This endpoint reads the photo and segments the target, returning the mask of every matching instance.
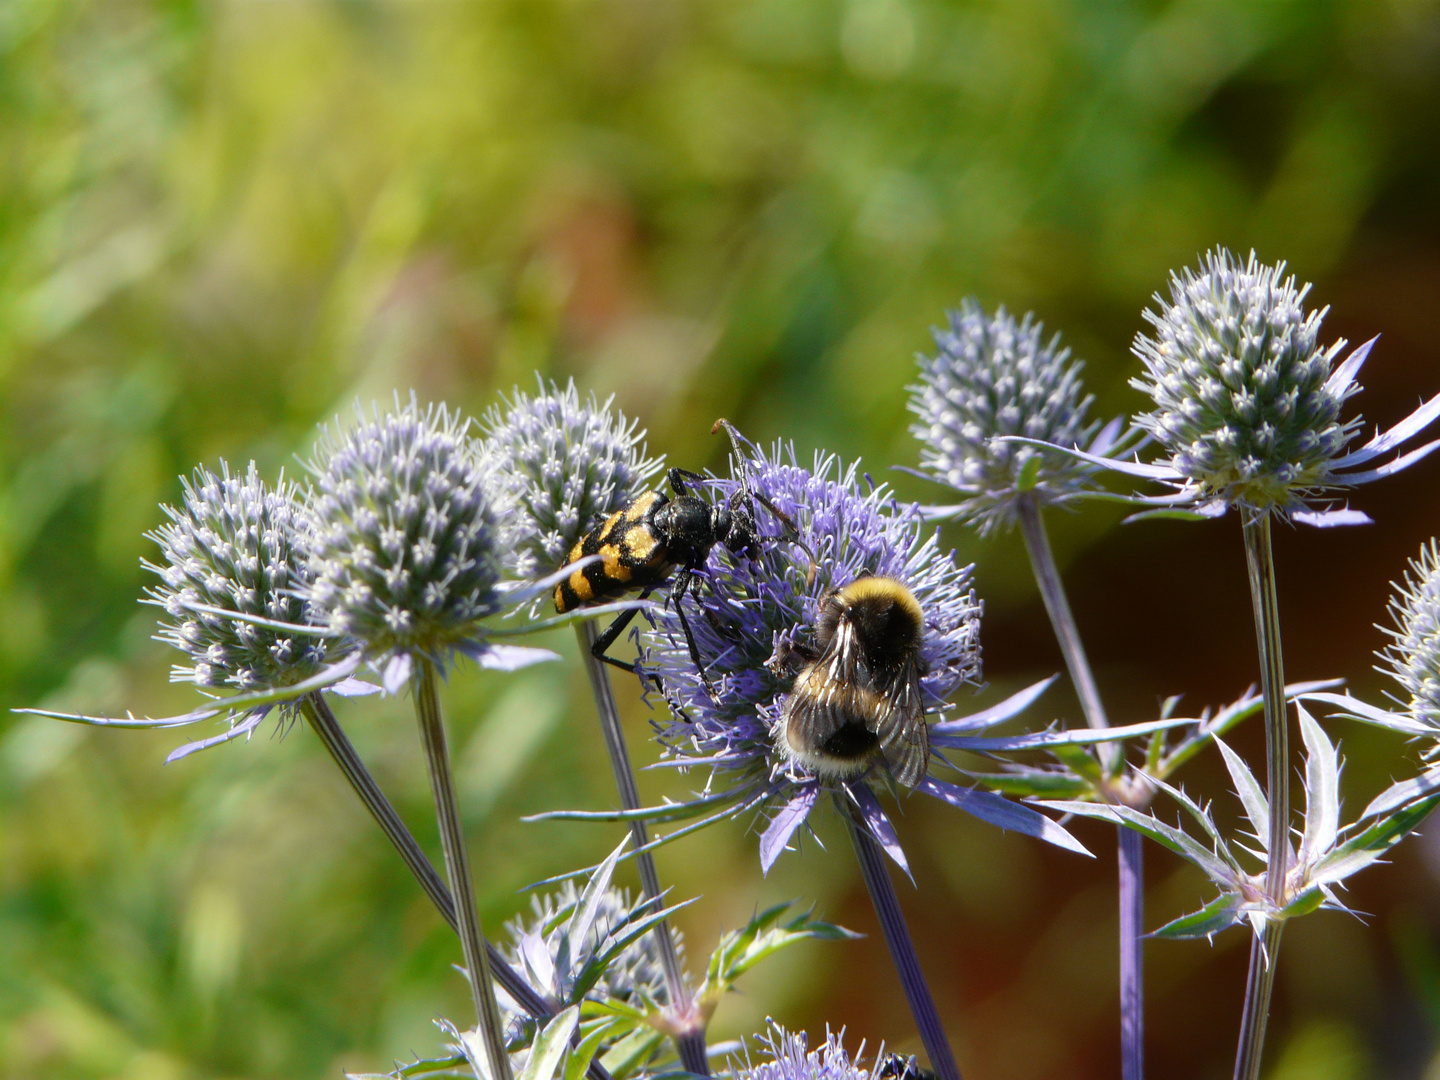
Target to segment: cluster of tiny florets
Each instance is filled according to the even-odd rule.
[[[770,1053],[770,1060],[753,1065],[748,1064],[736,1070],[736,1076],[742,1080],[876,1080],[880,1075],[880,1057],[874,1067],[866,1068],[850,1057],[842,1045],[843,1031],[837,1035],[827,1029],[826,1040],[819,1049],[810,1052],[805,1032],[790,1033],[772,1022],[770,1030],[757,1038]]]
[[[1395,627],[1385,631],[1394,640],[1379,655],[1386,663],[1385,669],[1409,695],[1409,700],[1402,702],[1415,717],[1440,729],[1440,550],[1433,539],[1422,547],[1419,558],[1413,560],[1403,582],[1398,583],[1388,605]]]
[[[309,514],[311,584],[309,594],[316,618],[337,634],[360,641],[371,658],[416,651],[437,657],[475,637],[478,621],[499,608],[496,586],[500,571],[496,518],[487,494],[486,470],[461,418],[440,405],[421,409],[413,396],[406,406],[360,421],[348,431],[323,436],[311,467],[316,481]]]
[[[1338,416],[1350,389],[1325,385],[1344,340],[1325,347],[1318,342],[1324,311],[1306,311],[1303,303],[1311,286],[1296,287],[1294,276],[1284,277],[1284,264],[1261,265],[1253,253],[1242,266],[1227,250],[1208,253],[1198,274],[1187,269],[1171,278],[1171,299],[1155,298],[1158,309],[1145,311],[1155,336],[1138,335],[1134,347],[1149,376],[1131,383],[1154,398],[1157,409],[1136,419],[1169,453],[1176,473],[1223,501],[1256,509],[1299,509],[1304,496],[1331,485],[1330,462],[1340,455],[1358,426],[1358,419],[1342,423]]]
[[[750,489],[794,522],[800,535],[796,542],[771,511],[757,500],[756,518],[761,537],[754,559],[738,556],[718,545],[710,552],[705,583],[690,593],[701,614],[688,616],[698,650],[719,697],[713,700],[693,665],[673,604],[652,615],[653,629],[645,635],[646,669],[656,674],[674,713],[658,725],[666,755],[680,764],[692,761],[733,777],[737,788],[768,785],[769,798],[785,798],[792,785],[815,779],[803,765],[785,758],[774,735],[792,679],[768,664],[781,640],[811,642],[822,597],[866,574],[894,577],[912,590],[924,613],[922,690],[928,712],[940,711],[959,686],[980,681],[979,604],[971,584],[971,570],[943,551],[915,505],[899,504],[884,486],[872,486],[856,465],[843,466],[831,455],[817,454],[812,469],[797,465],[792,447],[776,445],[771,452],[747,464]],[[733,496],[739,481],[712,481],[718,499]]]
[[[194,610],[196,604],[293,625],[305,623],[305,606],[295,593],[305,583],[295,535],[299,511],[295,486],[282,480],[277,490],[262,482],[252,462],[244,478],[231,476],[223,461],[218,476],[202,466],[195,469],[192,480],[182,479],[182,507],[162,507],[170,521],[146,535],[160,546],[164,562],[142,564],[160,576],[162,585],[146,591],[173,621],[163,625],[158,638],[189,655],[193,664],[174,667],[174,679],[208,687],[232,687],[245,690],[294,684],[314,674],[325,664],[327,649],[321,640],[218,614]]]
[[[1045,342],[1042,325],[1028,313],[1019,322],[1002,307],[989,317],[974,299],[966,299],[958,311],[948,312],[949,328],[933,330],[938,356],[920,356],[921,384],[913,388],[909,407],[919,418],[910,430],[922,442],[921,465],[935,478],[965,494],[963,515],[985,532],[1013,520],[1015,500],[1028,490],[1041,505],[1061,502],[1086,488],[1094,467],[1058,450],[999,440],[1004,436],[1019,436],[1048,442],[1063,448],[1082,445],[1094,437],[1100,425],[1085,418],[1093,397],[1083,395],[1079,374],[1084,365],[1059,345],[1059,334]]]
[[[532,397],[516,389],[511,399],[488,411],[482,421],[485,454],[490,463],[496,503],[506,530],[506,563],[522,577],[548,572],[564,564],[571,549],[594,521],[621,508],[643,491],[660,466],[660,460],[645,457],[644,431],[618,411],[611,411],[611,398],[599,404],[593,394],[583,402],[572,380],[562,391],[553,384]]]

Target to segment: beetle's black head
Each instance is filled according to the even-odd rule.
[[[731,504],[713,508],[713,527],[716,540],[722,543],[733,553],[749,558],[755,558],[759,549],[757,527],[753,514],[744,502],[732,500]]]

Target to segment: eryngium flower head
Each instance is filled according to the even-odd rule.
[[[772,1022],[770,1029],[756,1038],[769,1052],[771,1060],[738,1068],[735,1073],[739,1080],[880,1080],[881,1064],[887,1059],[882,1046],[874,1066],[867,1068],[852,1059],[842,1046],[843,1032],[836,1034],[827,1029],[825,1042],[817,1051],[808,1051],[808,1038],[804,1032],[790,1033]]]
[[[1391,675],[1409,696],[1401,702],[1415,718],[1440,730],[1440,550],[1433,539],[1421,548],[1419,559],[1413,559],[1402,583],[1397,583],[1388,605],[1395,627],[1384,630],[1394,641],[1377,655],[1387,664],[1382,670]]]
[[[553,383],[533,397],[515,389],[512,399],[488,410],[480,425],[485,433],[484,451],[495,487],[495,500],[508,529],[505,546],[507,563],[522,577],[558,569],[591,523],[622,508],[644,491],[662,462],[645,456],[644,431],[618,411],[611,411],[612,397],[600,405],[593,394],[582,402],[572,379],[562,391]]]
[[[1021,436],[1065,447],[1088,447],[1094,454],[1113,449],[1116,424],[1107,428],[1104,440],[1095,439],[1101,424],[1085,417],[1094,397],[1082,395],[1081,362],[1071,359],[1070,349],[1059,346],[1059,335],[1043,341],[1043,326],[1028,313],[1019,322],[1002,307],[989,317],[975,299],[965,299],[959,311],[948,312],[949,330],[932,330],[939,353],[934,359],[920,355],[921,385],[912,387],[909,408],[920,420],[909,429],[922,442],[921,465],[930,476],[966,495],[956,513],[977,525],[982,534],[1014,520],[1016,499],[1028,492],[1041,505],[1063,503],[1094,487],[1089,479],[1097,467],[1056,449],[998,440],[1004,436]]]
[[[569,922],[582,891],[568,880],[554,894],[532,897],[529,917],[518,917],[505,925],[511,943],[503,951],[514,968],[527,974],[538,991],[559,1002],[571,1003],[576,978],[607,945],[613,931],[622,930],[635,916],[636,906],[627,890],[609,886],[600,896],[598,909],[582,941],[573,940]],[[664,973],[653,933],[647,933],[623,948],[606,968],[588,996],[623,1002],[644,1009],[664,999]],[[501,1002],[511,1011],[516,1022],[524,1023],[528,1018],[504,996]],[[549,956],[550,980],[544,980],[544,961],[537,962],[541,956]],[[672,928],[671,935],[680,946],[680,933]],[[655,910],[652,904],[644,906],[647,912]]]
[[[193,608],[198,604],[283,623],[305,624],[305,606],[296,593],[305,583],[296,530],[299,511],[295,485],[282,480],[276,490],[263,483],[252,461],[244,478],[232,477],[222,460],[218,476],[202,466],[195,468],[192,482],[182,478],[182,507],[162,506],[170,521],[146,535],[160,546],[164,564],[141,563],[160,577],[163,584],[146,591],[153,602],[163,607],[171,620],[156,637],[184,652],[193,664],[174,666],[171,679],[208,687],[233,687],[246,690],[293,685],[318,673],[327,661],[327,642]]]
[[[1134,348],[1149,376],[1131,383],[1154,398],[1157,408],[1136,419],[1169,453],[1173,471],[1209,497],[1256,510],[1303,510],[1306,497],[1345,482],[1332,476],[1332,468],[1359,426],[1359,418],[1340,421],[1341,406],[1358,387],[1331,379],[1333,363],[1345,344],[1343,339],[1324,347],[1318,339],[1326,311],[1307,311],[1303,305],[1311,285],[1296,286],[1294,276],[1284,277],[1285,264],[1261,265],[1253,252],[1243,266],[1224,248],[1207,253],[1199,273],[1187,269],[1171,277],[1171,300],[1155,297],[1158,309],[1144,312],[1156,336],[1137,335]]]
[[[958,687],[980,680],[979,619],[981,607],[970,584],[971,568],[959,566],[925,524],[918,506],[898,504],[885,486],[872,486],[854,464],[844,468],[833,455],[817,454],[810,470],[797,465],[792,447],[777,445],[770,454],[748,462],[750,489],[796,523],[801,543],[784,539],[782,523],[757,500],[758,556],[753,562],[717,544],[708,557],[706,581],[689,593],[702,612],[687,617],[701,658],[718,692],[713,700],[692,661],[673,603],[651,615],[653,627],[644,637],[644,668],[658,677],[673,714],[656,726],[666,757],[680,767],[707,766],[729,795],[727,816],[762,807],[792,807],[791,830],[768,834],[761,853],[767,867],[808,812],[822,786],[842,789],[882,832],[888,827],[868,785],[889,780],[879,759],[867,773],[844,781],[823,780],[784,753],[776,730],[794,677],[769,665],[782,641],[811,641],[822,597],[866,574],[895,578],[910,589],[923,611],[921,695],[926,713],[940,712]],[[740,481],[715,480],[709,484],[717,499],[730,499]]]
[[[337,633],[359,641],[371,661],[421,654],[443,664],[454,650],[472,651],[480,632],[478,622],[500,607],[496,586],[500,571],[496,523],[479,454],[465,433],[469,422],[442,406],[419,407],[413,393],[408,403],[382,415],[377,408],[369,420],[357,409],[358,423],[348,431],[323,434],[310,467],[316,482],[309,509],[309,561],[314,580],[308,590],[315,619]]]

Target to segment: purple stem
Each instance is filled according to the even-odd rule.
[[[931,1066],[939,1080],[961,1080],[961,1076],[924,976],[891,880],[882,850],[845,800],[837,795],[835,802],[847,822],[862,874],[895,968],[899,977]]]
[[[1144,1068],[1143,1049],[1144,1018],[1143,1009],[1143,973],[1141,949],[1143,934],[1144,895],[1143,888],[1143,837],[1138,832],[1118,825],[1119,844],[1118,851],[1120,912],[1120,979],[1122,1058],[1122,1080],[1142,1080]]]
[[[1122,1080],[1144,1080],[1143,959],[1144,886],[1142,836],[1122,825],[1119,829],[1117,858],[1119,873],[1119,938]],[[1036,581],[1088,724],[1099,730],[1109,724],[1068,600],[1039,507],[1032,494],[1017,499],[1016,510]],[[1126,770],[1122,747],[1113,743],[1098,752],[1107,780],[1119,779]]]

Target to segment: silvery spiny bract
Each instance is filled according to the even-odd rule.
[[[909,429],[922,443],[922,475],[938,480],[967,496],[952,512],[976,525],[983,534],[1013,521],[1016,499],[1028,492],[1040,505],[1061,504],[1090,489],[1096,466],[1054,448],[1002,441],[1003,436],[1020,436],[1067,448],[1079,446],[1101,455],[1116,449],[1117,420],[1100,432],[1100,423],[1085,418],[1094,397],[1082,395],[1081,362],[1071,359],[1070,349],[1059,347],[1059,334],[1044,342],[1042,325],[1027,313],[1019,323],[1002,307],[989,317],[975,299],[965,299],[959,311],[948,312],[949,328],[932,330],[939,354],[933,358],[920,355],[921,384],[912,387],[909,408],[920,419]]]
[[[1395,627],[1384,631],[1394,640],[1379,655],[1386,663],[1384,670],[1393,677],[1408,694],[1408,699],[1401,702],[1415,718],[1433,729],[1440,730],[1440,550],[1433,539],[1421,548],[1419,558],[1411,560],[1403,582],[1397,584],[1388,605]]]
[[[572,379],[562,391],[553,382],[547,390],[537,374],[539,393],[532,397],[516,389],[511,399],[487,411],[481,423],[497,508],[507,529],[505,561],[522,577],[548,572],[561,566],[574,545],[594,521],[621,508],[646,489],[662,462],[645,456],[645,432],[611,405],[613,397],[599,404],[593,394],[582,401]]]
[[[479,621],[501,607],[496,587],[500,572],[496,517],[488,497],[484,466],[466,431],[469,422],[440,405],[421,409],[412,393],[408,403],[367,419],[357,408],[357,422],[349,431],[324,432],[311,465],[316,483],[310,506],[310,567],[314,579],[307,592],[316,619],[333,632],[359,641],[372,662],[418,653],[442,664],[453,651],[474,651]]]
[[[637,907],[626,890],[611,886],[600,893],[594,917],[581,941],[572,940],[570,918],[583,893],[573,882],[567,881],[553,894],[532,897],[530,915],[514,919],[505,926],[512,943],[503,950],[514,968],[539,976],[544,965],[541,952],[548,957],[554,979],[538,989],[560,1001],[569,1001],[570,988],[564,985],[574,972],[582,971],[591,958],[602,950],[611,934],[634,920]],[[606,968],[593,989],[598,997],[631,1003],[643,1008],[646,1002],[664,1001],[664,976],[654,936],[647,933],[625,947]],[[679,932],[670,928],[678,948],[682,942]],[[646,911],[654,910],[653,905],[643,905]]]
[[[244,690],[292,685],[318,673],[327,661],[327,641],[193,608],[198,604],[283,623],[305,624],[305,605],[296,592],[304,587],[304,573],[295,530],[299,509],[295,484],[282,480],[274,490],[260,478],[252,461],[244,477],[233,477],[222,460],[219,476],[198,465],[191,480],[182,478],[182,507],[162,506],[170,521],[146,535],[160,546],[164,564],[141,563],[161,577],[162,584],[146,591],[154,603],[163,608],[171,620],[156,637],[187,654],[194,663],[174,666],[172,678],[205,687],[232,687]]]

